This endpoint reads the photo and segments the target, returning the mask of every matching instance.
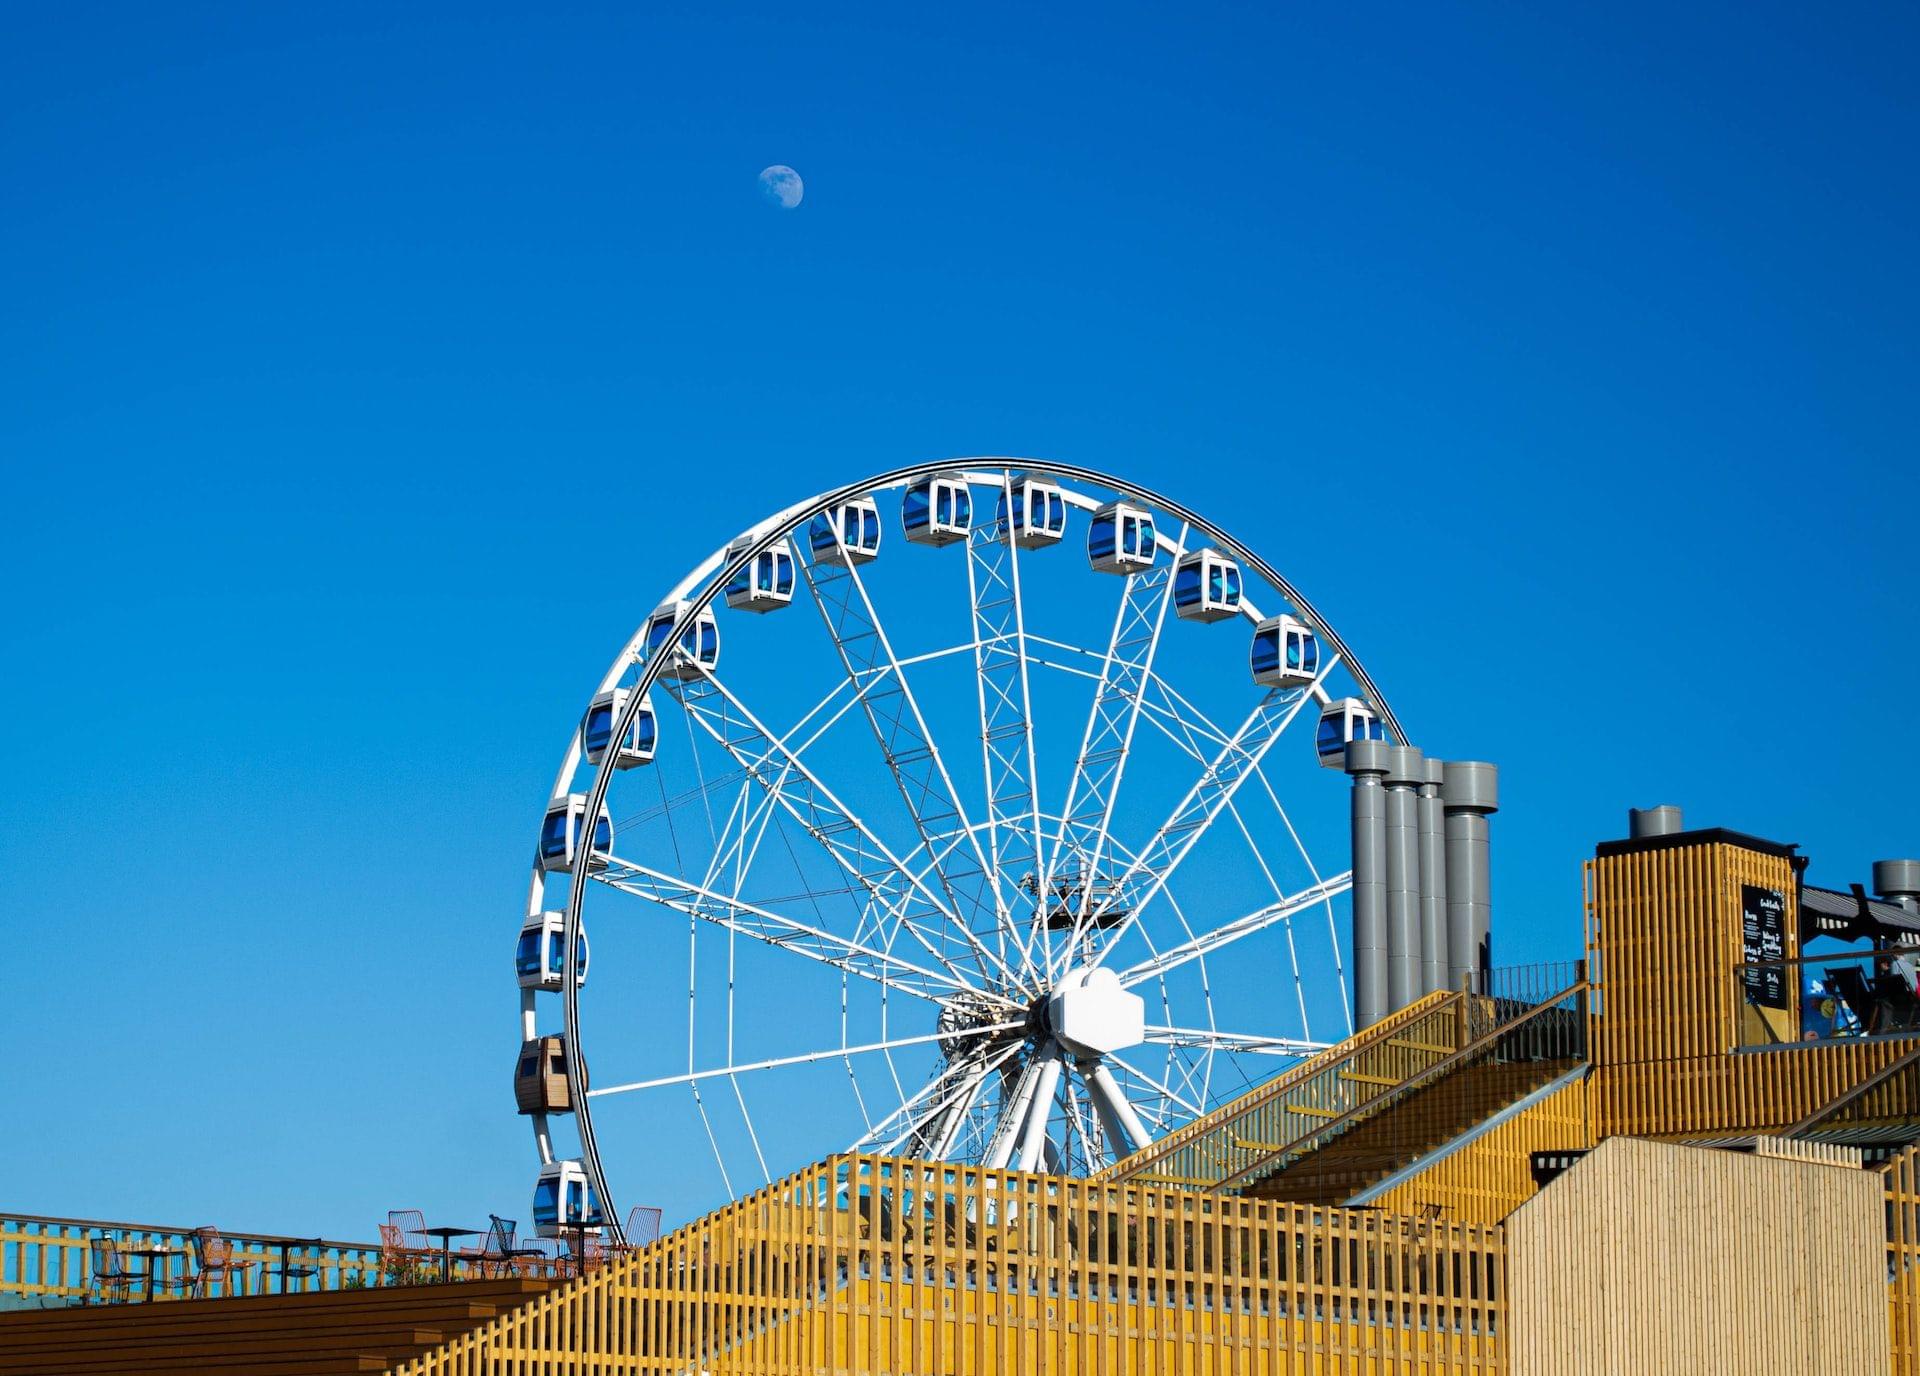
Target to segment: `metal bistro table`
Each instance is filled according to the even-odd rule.
[[[153,1244],[143,1247],[124,1249],[123,1255],[143,1257],[147,1262],[145,1269],[145,1299],[150,1302],[154,1299],[156,1283],[159,1274],[167,1258],[184,1254],[186,1248],[167,1244]]]
[[[442,1253],[442,1283],[450,1282],[450,1246],[452,1238],[481,1236],[486,1230],[449,1226],[437,1226],[421,1229],[422,1235],[440,1238]]]
[[[290,1251],[295,1247],[317,1248],[325,1239],[317,1238],[279,1238],[276,1243],[280,1256],[280,1266],[276,1272],[281,1278],[281,1294],[290,1293],[290,1282],[307,1278],[319,1274],[319,1266],[295,1266],[290,1264]]]

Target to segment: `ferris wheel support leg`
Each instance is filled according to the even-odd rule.
[[[1023,1171],[1033,1171],[1040,1165],[1043,1149],[1047,1142],[1047,1127],[1062,1068],[1062,1057],[1054,1048],[1048,1048],[1049,1052],[1041,1063],[1038,1076],[1027,1109],[1027,1118],[1023,1126],[1017,1168]]]
[[[1043,1053],[1036,1052],[1023,1067],[1015,1082],[1013,1094],[996,1126],[981,1164],[989,1169],[1006,1169],[1021,1138],[1022,1130],[1032,1101]]]
[[[1146,1146],[1154,1139],[1138,1115],[1103,1060],[1081,1061],[1078,1067],[1113,1146],[1116,1159]]]

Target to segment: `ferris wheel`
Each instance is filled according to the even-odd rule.
[[[517,958],[521,1043],[515,1093],[541,1156],[534,1217],[541,1233],[621,1228],[615,1191],[663,1189],[733,1197],[834,1151],[873,1151],[1075,1175],[1094,1172],[1352,1031],[1343,964],[1348,876],[1342,760],[1349,740],[1402,738],[1389,706],[1337,634],[1278,572],[1203,516],[1122,480],[1076,466],[995,458],[916,464],[798,503],[749,528],[669,587],[611,664],[570,735],[541,826]]]

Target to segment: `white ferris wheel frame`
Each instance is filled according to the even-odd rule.
[[[1010,484],[1013,474],[1061,482],[1065,504],[1087,512],[1102,504],[1065,484],[1086,484],[1174,519],[1255,573],[1286,600],[1290,608],[1334,654],[1295,708],[1296,712],[1309,695],[1324,704],[1329,697],[1321,682],[1334,663],[1341,664],[1360,689],[1363,699],[1394,739],[1406,739],[1392,708],[1362,664],[1331,625],[1289,580],[1248,546],[1190,508],[1152,490],[1095,469],[1047,460],[986,456],[921,462],[895,469],[829,491],[783,509],[725,543],[690,571],[657,605],[679,607],[678,615],[663,645],[672,648],[706,611],[738,572],[750,568],[762,552],[809,529],[814,518],[856,499],[944,475],[962,475],[972,488]],[[580,1044],[577,967],[584,901],[594,849],[591,838],[596,819],[601,815],[613,774],[610,748],[607,759],[596,768],[586,796],[581,844],[575,845],[565,907],[560,989],[563,1007],[566,1078],[580,1146],[579,1161],[598,1199],[607,1231],[620,1240],[624,1228],[607,1181],[594,1130]],[[673,653],[643,654],[651,616],[646,619],[616,657],[596,690],[596,695],[612,692],[637,661],[641,671],[612,723],[611,742],[623,741]],[[1234,937],[1236,931],[1280,911],[1282,904],[1270,910],[1250,914],[1119,974],[1127,986],[1168,969]],[[1073,820],[1073,788],[1058,817],[1050,857],[1043,836],[1048,815],[1039,811],[1029,772],[1027,825],[1041,876],[1050,876]],[[593,1094],[688,1082],[705,1077],[816,1059],[814,1055],[774,1058],[748,1066],[737,1066],[606,1087]],[[583,732],[576,728],[571,734],[549,803],[564,803],[584,755]],[[947,848],[948,855],[964,843],[979,851],[978,831],[989,829],[989,843],[998,846],[1002,829],[993,824],[993,759],[988,757],[989,818],[966,829],[966,834]],[[864,1143],[884,1140],[880,1130],[938,1091],[944,1079],[936,1076],[860,1140]],[[1019,1094],[1036,1099],[1052,1092],[1048,1071],[1057,1078],[1065,1053],[1047,1058],[1035,1057],[1028,1068],[1040,1070],[1041,1084],[1019,1086]],[[920,888],[931,882],[944,886],[950,878],[931,850],[930,837],[928,864],[918,877],[888,853],[898,870]],[[536,855],[528,904],[530,919],[541,914],[547,874]],[[536,1141],[543,1166],[555,1161],[546,1113],[532,1115]],[[1298,898],[1300,908],[1324,902],[1346,887],[1337,881],[1320,881]],[[536,990],[521,990],[522,1039],[536,1037]],[[1158,1026],[1158,1039],[1178,1046],[1181,1036],[1221,1038],[1221,1034]],[[1016,1041],[1013,1050],[1001,1054],[991,1063],[970,1067],[975,1086],[1021,1048]],[[1304,1044],[1242,1036],[1243,1049],[1261,1050],[1265,1046],[1297,1049]],[[1107,1090],[1124,1109],[1127,1096],[1113,1088],[1111,1074],[1102,1061],[1096,1072],[1107,1079]],[[896,1039],[874,1045],[893,1047],[938,1040],[936,1035]],[[1102,1097],[1098,1085],[1088,1084],[1093,1105],[1105,1115],[1112,1100]],[[1002,868],[982,857],[989,883],[998,886]],[[636,875],[685,884],[640,866],[627,866]],[[820,1059],[874,1048],[840,1047],[816,1054]],[[1158,526],[1154,537],[1163,550],[1178,551]],[[1080,784],[1087,745],[1082,741],[1082,758],[1075,764],[1074,787]],[[1248,600],[1240,615],[1257,623],[1260,613]],[[1150,1078],[1115,1058],[1122,1072],[1138,1080]],[[983,718],[987,710],[984,663],[980,667]],[[1143,856],[1133,856],[1127,872],[1129,877],[1144,864]],[[1173,1102],[1181,1102],[1176,1091],[1154,1082]],[[1016,616],[1020,605],[1016,572],[1012,595]],[[728,906],[750,910],[753,905],[727,898]],[[1137,919],[1142,902],[1122,922],[1128,926]],[[962,927],[959,902],[954,901],[951,913]],[[973,649],[977,656],[981,648],[977,627]],[[996,1031],[1010,1024],[989,1024],[985,1030]],[[1061,944],[1063,952],[1072,950],[1072,940]],[[1077,646],[1058,645],[1057,649],[1079,651]],[[1017,570],[1017,556],[1009,555],[1009,562]],[[979,592],[975,589],[976,616],[979,608]],[[1011,549],[1014,542],[1008,537],[1002,541]],[[970,583],[976,574],[969,565]],[[898,673],[900,660],[891,665]],[[1019,670],[1025,674],[1024,656]]]

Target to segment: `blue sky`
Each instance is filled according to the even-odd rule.
[[[1913,735],[1916,474],[1912,11],[1617,7],[1575,17],[1491,9],[969,11],[964,15],[605,7],[290,11],[106,6],[0,18],[0,439],[7,495],[0,856],[15,884],[5,1095],[32,1127],[0,1140],[6,1203],[43,1212],[364,1236],[396,1204],[466,1220],[525,1208],[531,1151],[506,1095],[514,1041],[506,960],[553,759],[595,677],[665,584],[732,532],[805,493],[919,457],[1036,454],[1124,473],[1207,511],[1287,572],[1357,647],[1420,745],[1502,763],[1505,809],[1494,823],[1499,960],[1577,955],[1580,859],[1640,804],[1804,844],[1818,881],[1862,880],[1873,857],[1920,852]],[[798,210],[769,207],[754,176],[779,162],[807,179]]]

